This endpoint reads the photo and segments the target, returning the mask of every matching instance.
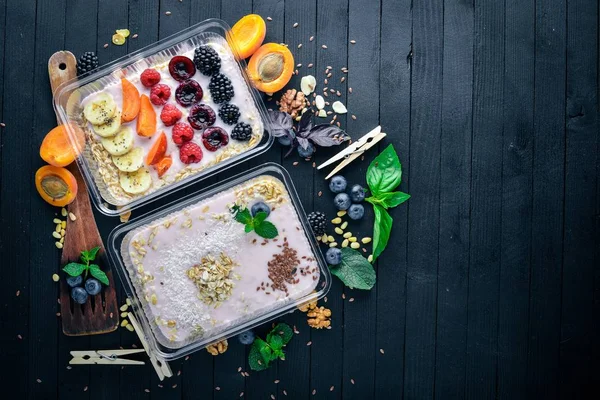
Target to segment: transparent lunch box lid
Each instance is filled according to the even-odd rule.
[[[85,144],[76,162],[86,182],[91,199],[96,208],[105,215],[114,216],[137,208],[178,191],[190,185],[265,152],[272,144],[273,138],[270,132],[270,121],[260,94],[253,86],[247,74],[245,61],[239,59],[237,50],[230,39],[230,28],[224,21],[217,19],[208,19],[173,35],[103,66],[94,72],[63,84],[56,91],[54,97],[54,108],[60,123],[65,125],[73,146],[79,146],[73,126],[83,128],[86,137]],[[114,179],[108,179],[103,176],[106,171],[98,160],[97,145],[94,149],[93,132],[89,129],[87,121],[82,117],[85,100],[96,93],[117,84],[121,77],[139,76],[142,71],[157,64],[164,65],[173,56],[188,52],[197,45],[218,41],[222,49],[226,50],[231,72],[239,79],[234,84],[243,89],[242,102],[252,108],[252,118],[257,117],[256,122],[261,122],[262,133],[249,147],[238,154],[234,153],[219,160],[219,156],[215,156],[215,163],[210,163],[197,172],[176,177],[174,182],[155,188],[150,192],[137,196],[128,194],[123,191],[124,198],[114,197],[110,186],[116,184]],[[193,79],[209,79],[197,72]],[[160,125],[159,111],[155,107],[158,122]],[[203,86],[204,93],[208,93],[208,88]],[[170,130],[165,132],[170,138]],[[173,102],[173,93],[169,102]],[[208,153],[204,150],[205,159]],[[245,88],[249,96],[245,96]],[[171,157],[179,157],[176,153]],[[199,137],[198,130],[195,136]]]
[[[172,360],[182,357],[218,341],[231,337],[293,311],[300,305],[320,299],[326,295],[331,286],[331,275],[315,237],[312,233],[308,220],[288,172],[280,165],[273,163],[266,163],[206,188],[134,219],[116,228],[110,233],[107,243],[107,252],[113,268],[117,273],[132,304],[132,309],[140,324],[152,351],[165,360]],[[262,308],[258,308],[256,315],[242,313],[237,317],[217,328],[212,333],[182,341],[180,345],[165,343],[164,328],[159,327],[156,315],[157,309],[151,310],[149,296],[139,278],[146,272],[134,271],[140,264],[134,266],[128,252],[137,244],[136,234],[140,232],[144,233],[176,217],[187,216],[193,219],[194,215],[188,210],[201,210],[195,205],[218,194],[234,193],[250,181],[264,182],[263,178],[279,181],[287,192],[291,207],[296,212],[300,226],[292,230],[290,224],[286,226],[297,235],[296,240],[305,240],[309,244],[304,248],[313,253],[308,258],[302,257],[301,264],[305,260],[316,263],[318,271],[318,279],[313,275],[314,283],[302,288],[297,296],[283,297]],[[249,293],[254,293],[254,282],[249,280],[246,284]],[[198,232],[189,238],[183,236],[177,240],[189,240],[203,236]],[[251,279],[261,272],[254,269],[247,279]],[[246,291],[238,292],[237,297],[244,299],[246,295]],[[175,231],[169,235],[177,236],[182,231]],[[170,247],[166,253],[173,252],[174,247]],[[288,231],[282,240],[291,235]],[[284,221],[294,221],[290,216]],[[206,312],[213,310],[209,304]],[[163,237],[156,240],[169,240]],[[259,253],[262,247],[257,246]],[[151,234],[149,241],[154,239]],[[206,248],[201,243],[200,248]]]

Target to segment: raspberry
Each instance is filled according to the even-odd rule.
[[[171,126],[175,124],[182,117],[182,113],[175,105],[171,104],[166,104],[163,108],[161,112],[160,117],[161,121],[163,122],[165,126]]]
[[[157,70],[153,69],[147,69],[142,72],[142,73],[140,77],[140,80],[142,84],[146,87],[151,87],[155,85],[160,82],[161,78],[160,74]]]
[[[174,126],[172,132],[172,138],[174,143],[180,146],[189,141],[193,139],[194,135],[194,131],[191,126],[183,122],[177,122]]]
[[[166,104],[171,94],[171,90],[169,86],[164,84],[158,84],[153,86],[151,90],[150,96],[150,100],[152,104],[160,106]]]
[[[202,149],[196,143],[190,142],[186,142],[180,149],[180,160],[186,164],[197,163],[201,161],[203,157]]]

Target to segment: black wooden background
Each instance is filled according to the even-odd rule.
[[[0,0],[0,100],[1,173],[0,178],[0,352],[2,392],[40,399],[134,399],[138,398],[235,399],[304,398],[386,399],[471,398],[597,399],[600,393],[600,213],[598,101],[599,85],[599,17],[597,0],[239,0]],[[226,354],[214,358],[203,350],[171,364],[176,376],[161,384],[150,367],[68,367],[69,350],[132,347],[138,340],[127,330],[95,337],[68,338],[61,334],[56,284],[50,278],[58,269],[58,254],[50,235],[55,211],[37,196],[32,175],[42,162],[37,153],[42,138],[55,124],[47,72],[47,59],[56,50],[96,51],[103,64],[212,16],[232,23],[250,11],[269,17],[267,41],[288,43],[301,67],[291,84],[298,87],[300,77],[312,70],[322,88],[325,66],[333,66],[332,86],[340,90],[350,112],[341,123],[356,138],[380,123],[389,136],[378,148],[393,142],[405,169],[402,189],[412,195],[411,201],[393,210],[394,226],[389,248],[377,263],[378,283],[371,292],[351,291],[335,281],[327,302],[333,313],[333,330],[309,330],[299,312],[282,318],[300,330],[288,347],[287,360],[266,371],[243,377],[236,370],[246,366],[246,349],[233,339]],[[240,167],[278,160],[291,172],[306,210],[334,211],[323,174],[295,155],[286,159],[277,143],[268,153]],[[113,30],[126,27],[140,36],[121,47],[109,45]],[[364,183],[364,173],[376,150],[344,173],[351,181]],[[355,232],[369,233],[372,213],[352,228]],[[99,216],[100,228],[105,236],[118,221]],[[318,151],[317,164],[332,155],[334,151]],[[346,83],[339,83],[342,67],[349,67]]]

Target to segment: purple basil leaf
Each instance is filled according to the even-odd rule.
[[[271,122],[272,129],[272,133],[273,137],[280,137],[286,135],[293,126],[293,121],[291,115],[287,113],[279,111],[268,110]]]
[[[291,145],[289,148],[289,149],[285,155],[284,154],[284,158],[287,158],[292,152],[295,148],[296,147],[295,145]]]
[[[313,114],[310,108],[309,107],[302,115],[297,127],[297,133],[299,136],[303,138],[307,138],[311,129],[312,129],[313,124],[312,123],[312,118]]]
[[[308,139],[302,137],[298,137],[297,140],[298,140],[298,144],[304,149],[307,150],[309,145],[309,143]]]
[[[349,135],[344,131],[335,125],[329,124],[321,124],[315,126],[311,129],[307,138],[311,140],[315,144],[322,147],[328,147],[338,145],[341,143],[350,139]]]

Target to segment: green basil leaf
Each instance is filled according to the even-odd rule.
[[[259,224],[254,226],[254,229],[257,234],[262,237],[267,239],[271,239],[276,237],[277,235],[278,237],[278,231],[276,227],[271,222],[267,221],[264,221]]]
[[[292,338],[294,334],[292,328],[288,325],[284,323],[279,323],[272,329],[271,334],[276,334],[282,337],[283,345],[286,345]]]
[[[264,221],[267,217],[267,213],[263,211],[259,211],[253,218],[254,224],[259,224]]]
[[[92,264],[89,267],[90,272],[93,277],[97,279],[102,283],[107,286],[109,286],[109,280],[106,274],[102,271],[98,265]]]
[[[260,350],[266,343],[261,338],[256,338],[249,350],[248,361],[251,369],[257,371],[264,370],[268,368],[270,360],[265,360],[261,354]]]
[[[341,263],[335,266],[330,266],[331,273],[336,276],[347,286],[354,289],[370,290],[374,285],[376,281],[376,275],[372,265],[356,250],[347,247],[341,249],[342,255],[342,259]]]
[[[235,215],[234,217],[236,221],[237,221],[244,224],[250,224],[252,221],[252,217],[249,210],[247,208],[241,209],[239,207],[235,208],[234,206]]]
[[[382,206],[387,209],[388,208],[392,208],[397,206],[408,200],[410,197],[410,195],[406,193],[398,191],[399,192],[389,192],[381,193],[377,195],[378,200],[378,204]]]
[[[391,143],[387,148],[382,151],[371,163],[368,168],[366,177],[367,183],[372,193],[376,196],[381,193],[393,191],[401,183],[401,165],[397,155]]]
[[[373,231],[373,260],[374,262],[384,250],[387,245],[391,231],[393,220],[387,211],[382,207],[378,205],[373,205],[375,215],[375,219]]]
[[[371,196],[371,197],[366,198],[365,201],[370,203],[373,205],[379,205],[387,209],[387,206],[384,201],[376,197]]]
[[[87,267],[86,265],[78,263],[72,262],[64,266],[62,270],[72,277],[80,276]]]

